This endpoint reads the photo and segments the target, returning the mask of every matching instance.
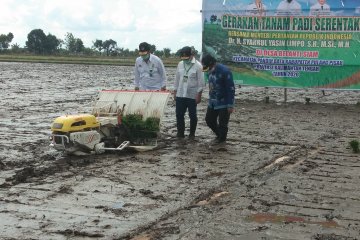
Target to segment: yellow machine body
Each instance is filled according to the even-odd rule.
[[[77,115],[67,115],[56,118],[52,124],[51,129],[52,132],[60,132],[65,133],[83,131],[94,129],[99,127],[101,125],[100,124],[95,116],[90,114],[79,114]]]

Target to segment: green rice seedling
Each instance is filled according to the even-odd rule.
[[[360,152],[359,145],[359,141],[357,140],[353,140],[349,143],[350,145],[350,146],[352,149],[354,153],[358,153]]]

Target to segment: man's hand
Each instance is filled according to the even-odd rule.
[[[135,87],[135,91],[138,91],[139,89],[139,87]]]
[[[201,100],[202,93],[201,92],[197,94],[196,99],[196,104],[198,104],[202,101]]]
[[[233,113],[234,112],[234,108],[227,108],[229,114]]]
[[[165,91],[166,90],[166,86],[162,86],[164,87],[161,87],[161,91]]]
[[[177,90],[173,90],[172,92],[173,96],[173,106],[176,106],[176,96]]]

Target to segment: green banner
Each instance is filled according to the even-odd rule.
[[[224,63],[232,69],[235,83],[242,85],[249,85],[267,87],[339,89],[360,90],[360,2],[353,0],[342,1],[336,0],[239,0],[226,1],[212,0],[203,0],[203,53],[212,55],[217,58],[218,62]]]

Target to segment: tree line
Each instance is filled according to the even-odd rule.
[[[111,56],[128,57],[133,57],[138,55],[138,49],[132,50],[118,46],[116,41],[112,39],[104,40],[96,39],[91,47],[85,47],[83,41],[72,34],[68,32],[63,39],[59,39],[54,35],[50,33],[46,35],[42,29],[33,29],[27,36],[27,40],[24,47],[22,48],[16,43],[11,45],[14,36],[11,32],[7,34],[0,34],[0,53],[28,53],[38,55],[86,55],[90,56],[99,55]],[[160,57],[171,57],[179,54],[180,49],[173,53],[171,53],[171,48],[165,48],[161,50],[156,49],[156,45],[151,45],[151,52]]]

